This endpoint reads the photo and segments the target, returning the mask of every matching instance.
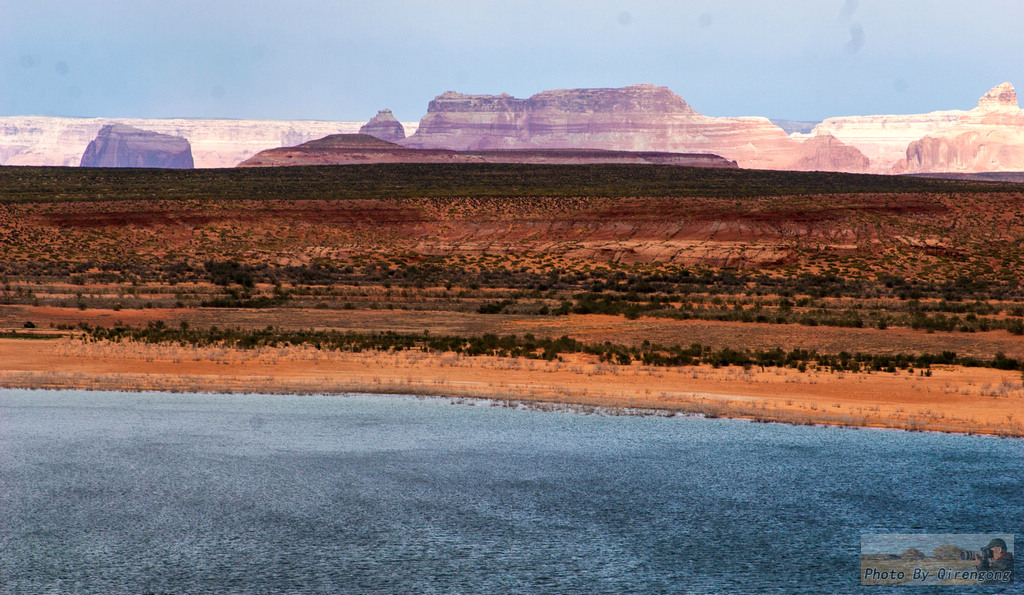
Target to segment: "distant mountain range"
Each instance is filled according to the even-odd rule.
[[[421,122],[399,123],[384,109],[368,123],[298,121],[91,119],[20,116],[0,118],[0,165],[78,165],[87,146],[104,126],[116,123],[188,140],[196,167],[232,167],[266,149],[294,146],[327,136],[362,131],[413,149],[443,149],[455,151],[531,150],[596,150],[660,153],[714,154],[747,168],[888,173],[967,173],[1024,171],[1024,116],[1011,83],[1002,83],[983,95],[974,109],[941,111],[924,114],[835,117],[818,123],[775,120],[760,117],[726,118],[703,116],[665,86],[637,85],[622,88],[553,90],[522,99],[507,95],[469,95],[449,91],[434,98]]]
[[[287,121],[208,119],[147,119],[77,118],[33,116],[0,116],[0,165],[79,166],[89,143],[95,139],[101,129],[108,125],[121,124],[152,132],[185,138],[190,142],[195,168],[217,168],[232,167],[265,149],[299,144],[333,134],[358,132],[364,122],[322,121]],[[406,130],[416,130],[417,123],[403,123]]]

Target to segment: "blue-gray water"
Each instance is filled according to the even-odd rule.
[[[450,404],[447,400],[362,396],[193,395],[0,390],[0,589],[5,593],[830,593],[909,593],[908,587],[860,587],[858,558],[861,533],[1014,533],[1024,526],[1024,441],[949,435],[807,427],[689,418],[615,417]],[[979,586],[977,593],[1010,592]]]

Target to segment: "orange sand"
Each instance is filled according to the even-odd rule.
[[[421,394],[575,404],[608,407],[632,407],[799,423],[814,423],[1024,436],[1024,389],[1020,373],[972,368],[948,367],[934,368],[931,378],[909,373],[843,373],[730,367],[717,369],[707,366],[675,368],[603,364],[584,355],[555,362],[495,357],[464,357],[452,354],[362,352],[358,353],[321,352],[307,347],[289,347],[248,351],[135,344],[88,343],[74,338],[46,340],[0,339],[0,387],[141,390],[324,393],[361,392]]]

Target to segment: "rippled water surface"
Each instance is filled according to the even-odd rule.
[[[400,397],[348,396],[189,395],[0,390],[0,591],[10,593],[662,593],[909,593],[908,588],[860,587],[858,558],[861,533],[910,532],[950,533],[1014,532],[1024,526],[1024,441],[873,430],[851,430],[688,418],[622,417],[531,411]]]

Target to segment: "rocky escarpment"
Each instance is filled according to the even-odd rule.
[[[977,173],[984,172],[1011,172],[1024,171],[1024,134],[1018,131],[1012,131],[998,130],[972,130],[956,134],[947,134],[939,136],[928,136],[910,144],[906,152],[906,161],[894,167],[894,173],[926,173],[949,172]]]
[[[451,92],[435,97],[421,123],[399,123],[412,136],[398,141],[406,147],[456,150],[545,149],[596,149],[641,152],[716,154],[745,167],[862,172],[866,156],[870,173],[970,173],[1024,170],[1024,124],[1013,87],[1005,82],[984,95],[974,109],[938,111],[925,114],[857,116],[826,119],[808,135],[797,131],[790,135],[764,118],[715,118],[701,115],[667,88],[643,84],[619,89],[580,89],[543,92],[524,100],[507,95],[467,95]],[[373,123],[343,122],[210,120],[121,120],[121,124],[188,139],[196,167],[230,167],[269,148],[297,145],[336,133],[353,133]],[[78,165],[88,143],[112,120],[23,116],[0,116],[0,165]],[[383,111],[373,127],[382,137],[391,119]],[[817,136],[834,137],[809,144],[800,142]]]
[[[432,100],[417,132],[401,143],[409,147],[460,150],[568,148],[695,153],[713,153],[738,162],[741,167],[783,168],[797,157],[799,143],[765,118],[715,118],[702,115],[669,89],[652,85],[636,85],[623,88],[579,89],[544,91],[524,100],[507,95],[469,95],[453,92],[444,93]]]
[[[855,116],[826,119],[811,132],[813,136],[829,135],[860,150],[871,162],[870,172],[879,173],[912,173],[1008,171],[1024,169],[1024,123],[1013,86],[1007,82],[994,87],[980,99],[977,106],[970,110],[946,110],[922,114]]]
[[[933,134],[954,124],[963,112],[955,110],[933,112],[925,114],[881,115],[835,117],[826,119],[811,131],[811,137],[827,135],[837,139],[847,145],[855,147],[870,160],[872,173],[889,173],[893,166],[904,159],[907,147],[911,143],[929,134]]]
[[[977,107],[962,114],[955,124],[911,143],[906,147],[906,160],[893,167],[896,173],[1024,171],[1024,112],[1019,108],[1015,91],[1011,83],[1003,83],[993,88],[979,100]]]
[[[1018,99],[1014,88],[1012,84],[1008,82],[1004,82],[994,87],[979,99],[978,105],[976,109],[979,113],[986,113],[1003,111],[1012,113],[1019,110]]]
[[[182,137],[167,135],[139,129],[121,124],[106,125],[101,129],[94,140],[89,143],[82,157],[80,165],[86,167],[142,168],[192,169],[194,165],[189,142]]]
[[[375,116],[359,129],[359,134],[369,135],[382,140],[390,142],[397,142],[406,138],[406,134],[403,126],[393,115],[389,109],[379,110]]]
[[[469,151],[456,151],[444,149],[418,149],[408,148],[364,134],[355,135],[341,134],[330,136],[293,147],[282,147],[264,151],[241,163],[238,167],[266,167],[312,165],[345,165],[391,163],[513,163],[536,164],[650,164],[702,167],[737,167],[737,163],[712,154],[692,154],[661,152],[612,151],[596,149],[500,149]]]

